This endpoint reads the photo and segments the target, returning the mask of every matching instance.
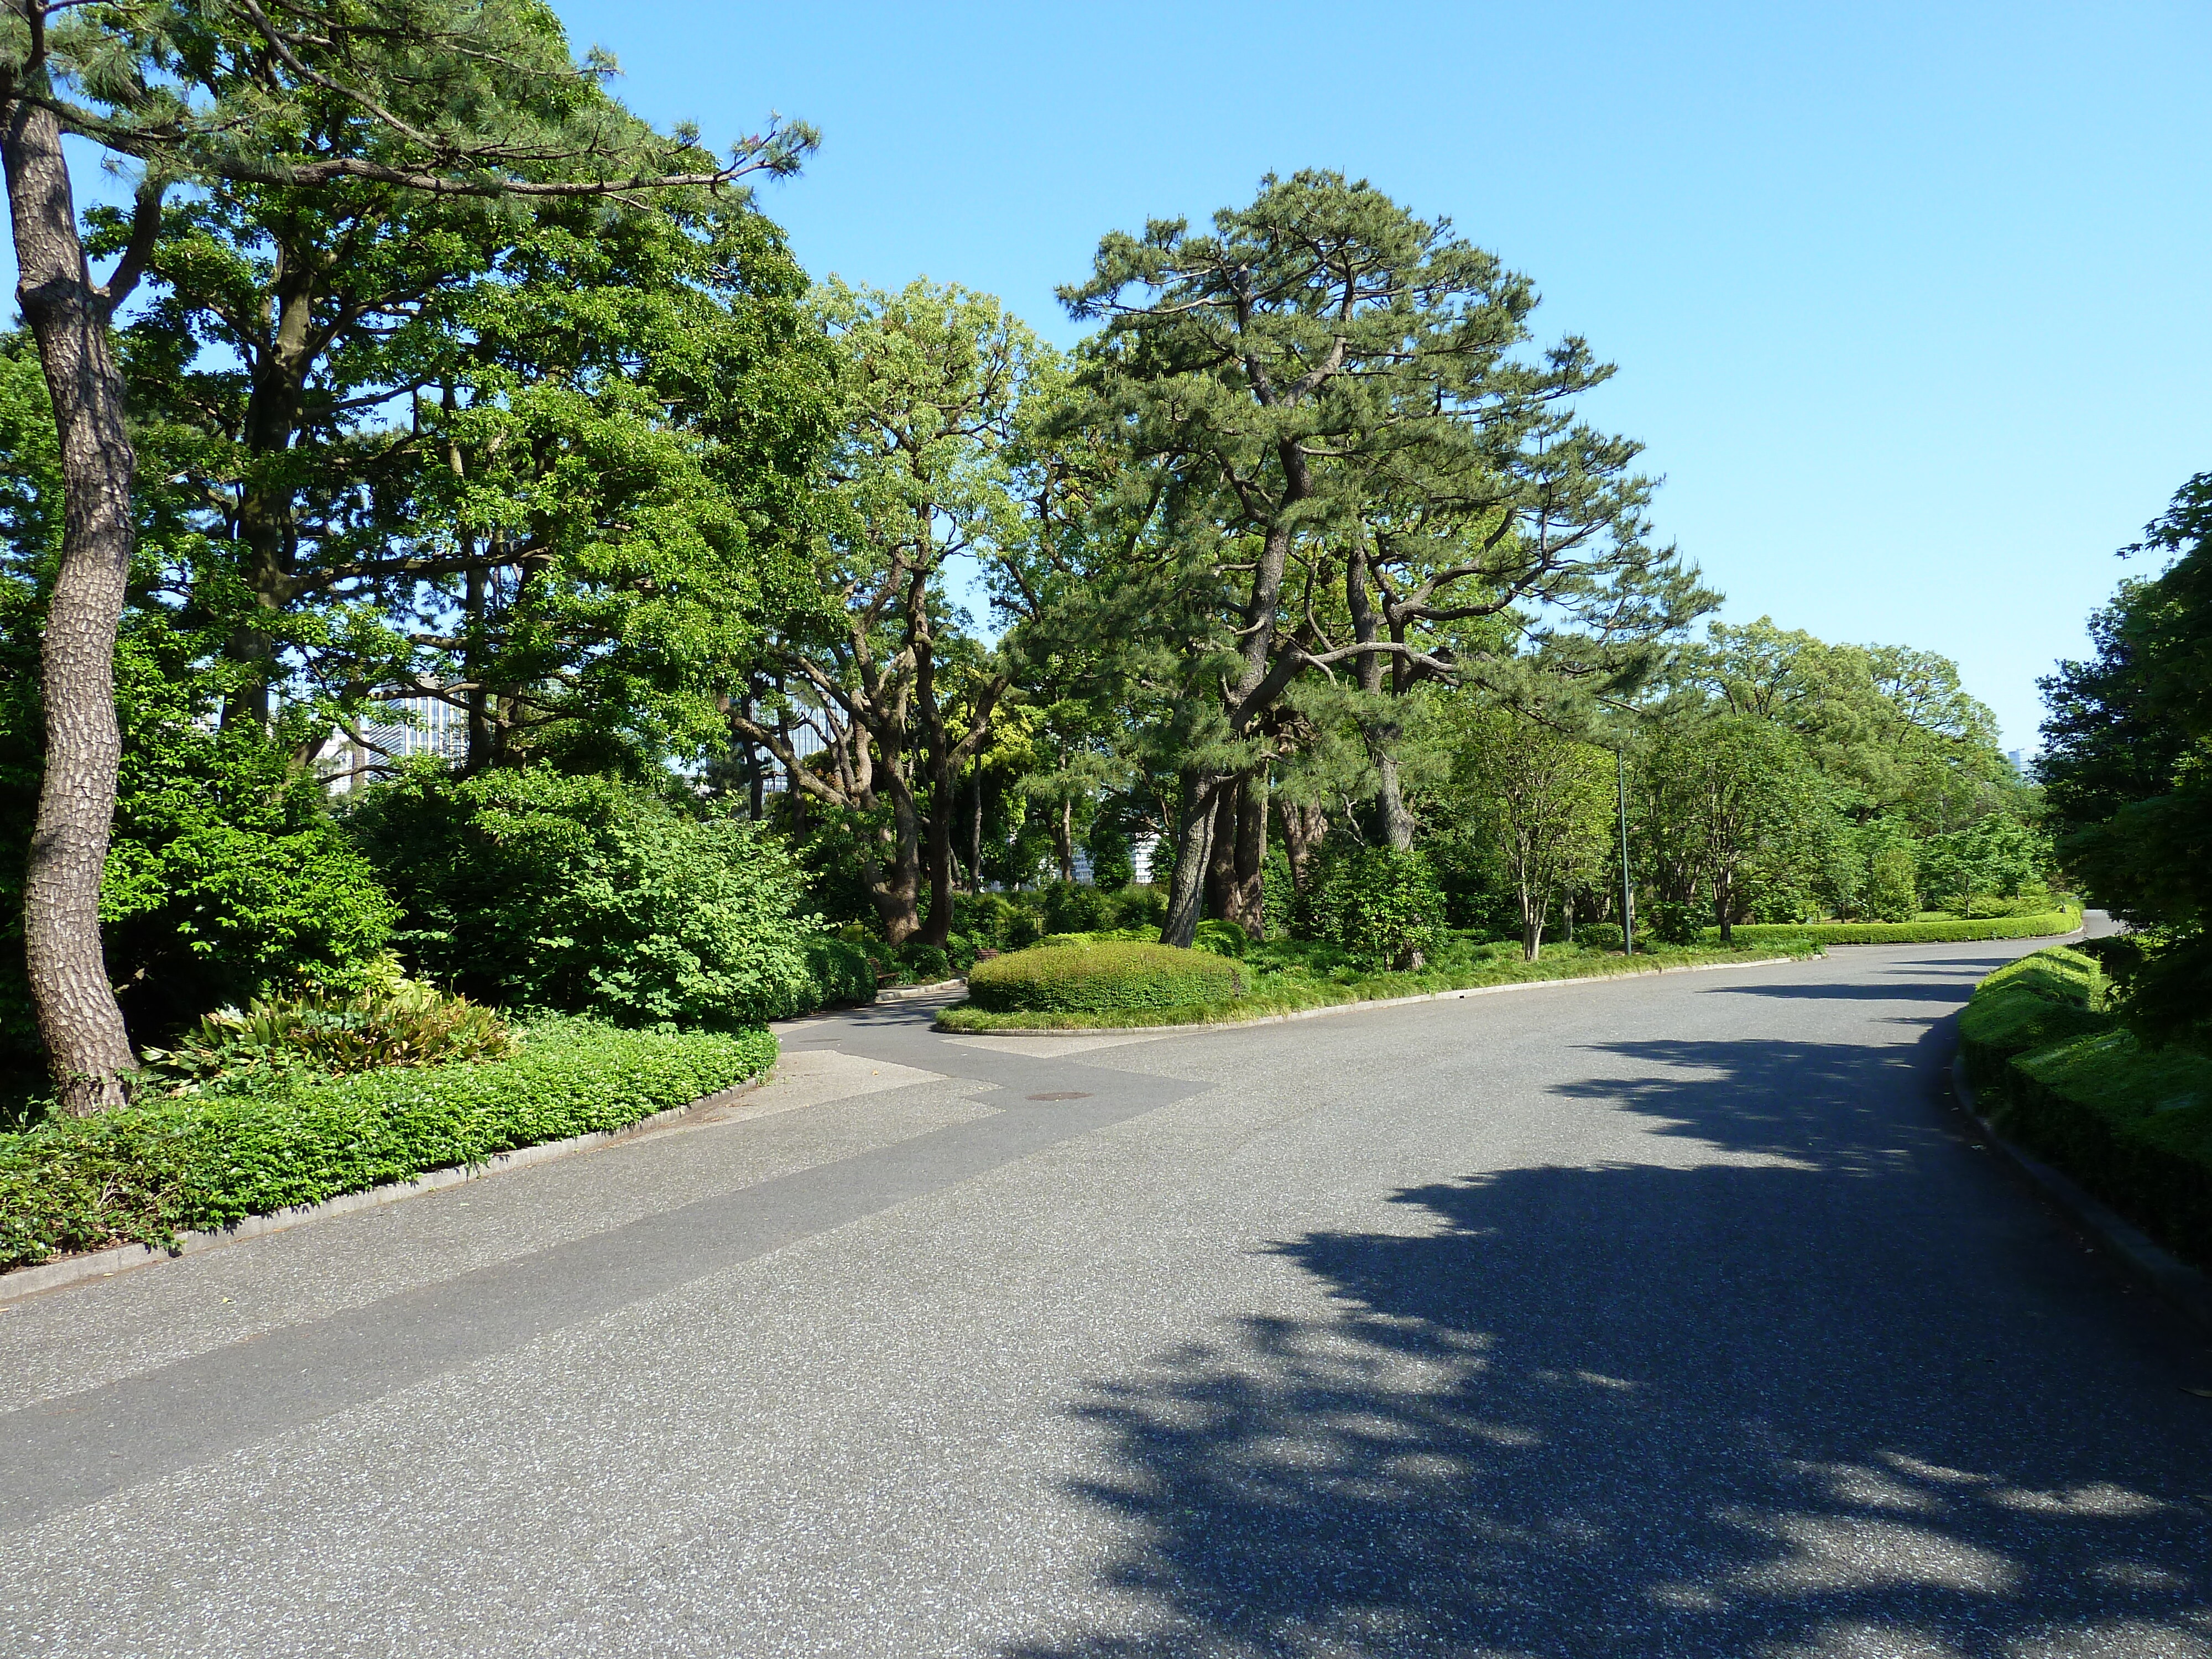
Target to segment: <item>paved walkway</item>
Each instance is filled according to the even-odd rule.
[[[44,1297],[0,1313],[0,1651],[11,1655],[950,1655],[1042,1659],[1224,1655],[2212,1655],[2212,1346],[2115,1275],[1969,1135],[1942,1087],[1952,1014],[1976,979],[2024,945],[1847,951],[1813,963],[1560,988],[1188,1037],[942,1039],[913,1005],[788,1027],[785,1077],[732,1116]]]

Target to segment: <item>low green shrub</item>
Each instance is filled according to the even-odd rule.
[[[648,791],[602,777],[566,775],[542,767],[489,771],[464,779],[421,769],[373,790],[345,822],[406,912],[399,945],[421,974],[491,1005],[550,1008],[623,1024],[741,1028],[799,1011],[813,993],[805,942],[817,925],[802,913],[802,878],[781,839],[732,816],[707,816]]]
[[[1312,908],[1315,932],[1358,961],[1379,970],[1414,968],[1444,939],[1446,903],[1434,870],[1425,854],[1382,848],[1358,848],[1333,854],[1321,873]]]
[[[340,1077],[382,1068],[469,1062],[504,1058],[515,1050],[513,1032],[496,1012],[421,983],[398,980],[354,993],[314,992],[251,1003],[244,1012],[227,1008],[210,1014],[168,1049],[146,1048],[149,1086],[171,1094],[217,1091],[257,1076],[298,1073]]]
[[[1232,959],[1243,959],[1251,944],[1250,937],[1241,926],[1226,921],[1209,918],[1196,924],[1192,942],[1194,948]]]
[[[1106,893],[1094,886],[1070,882],[1054,882],[1042,890],[1042,914],[1047,932],[1056,933],[1098,931],[1112,925],[1112,906]]]
[[[978,963],[969,979],[969,997],[978,1007],[1000,1012],[1101,1012],[1224,1000],[1238,994],[1243,983],[1237,967],[1229,960],[1207,953],[1134,940],[1029,950]]]
[[[1049,1010],[1001,1012],[973,1000],[945,1010],[936,1021],[939,1030],[969,1033],[1062,1029],[1127,1029],[1184,1024],[1230,1024],[1317,1008],[1517,982],[1565,981],[1745,962],[1753,952],[1706,949],[1672,949],[1632,957],[1565,947],[1533,963],[1525,961],[1517,940],[1481,944],[1462,940],[1420,971],[1374,973],[1357,968],[1328,945],[1306,946],[1304,961],[1283,961],[1277,945],[1256,949],[1251,962],[1267,963],[1240,995],[1189,1001],[1169,1006],[1133,1006],[1097,1012]],[[1805,940],[1761,948],[1758,955],[1820,955],[1820,947]]]
[[[2179,1253],[2212,1267],[2212,1056],[2181,1044],[2148,1049],[2103,1006],[2107,986],[2095,954],[2058,946],[2024,957],[1983,980],[1960,1018],[1961,1055],[1984,1113],[1998,1126]]]
[[[951,957],[944,947],[910,940],[897,948],[896,954],[903,978],[908,982],[917,984],[936,984],[954,976]]]
[[[1166,921],[1167,895],[1162,888],[1155,884],[1131,883],[1109,893],[1107,926],[1112,930],[1123,932],[1148,930],[1155,934]]]
[[[246,1093],[155,1099],[85,1119],[52,1117],[21,1133],[0,1135],[0,1270],[126,1242],[167,1247],[180,1231],[224,1227],[243,1218],[483,1160],[526,1146],[623,1127],[763,1073],[775,1060],[777,1044],[767,1031],[665,1034],[556,1018],[524,1028],[519,1053],[479,1064],[387,1069],[321,1080],[290,1079]]]
[[[1830,922],[1780,925],[1740,925],[1731,930],[1738,944],[1771,943],[1792,939],[1809,939],[1824,945],[1963,942],[2067,934],[2082,925],[2079,908],[2008,918],[1897,922]],[[1703,939],[1709,943],[1718,940],[1718,928],[1703,929]]]
[[[814,988],[810,1007],[794,1012],[811,1012],[813,1008],[872,1003],[876,998],[878,981],[874,964],[863,945],[836,935],[815,934],[805,937],[804,945],[807,970]]]
[[[1573,942],[1595,951],[1620,951],[1624,943],[1624,931],[1620,925],[1609,923],[1589,923],[1577,927]]]

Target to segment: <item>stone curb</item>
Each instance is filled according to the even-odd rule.
[[[431,1171],[422,1176],[263,1215],[248,1217],[228,1228],[179,1233],[175,1250],[137,1244],[115,1246],[0,1274],[0,1306],[89,1279],[102,1278],[327,1218],[380,1206],[515,1169],[524,1168],[677,1126],[691,1115],[733,1102],[759,1087],[767,1073],[623,1127],[516,1149],[475,1164]]]
[[[1598,984],[1659,974],[1708,971],[1796,962],[1796,957],[1778,957],[1677,967],[1656,966],[1618,973],[1523,981],[1391,998],[1353,1001],[1248,1018],[1175,1025],[1026,1028],[1003,1028],[971,1031],[933,1025],[942,1034],[962,1037],[1093,1036],[1100,1035],[1158,1035],[1225,1031],[1347,1012],[1462,999],[1491,994]]]
[[[2212,1329],[2212,1278],[2176,1257],[2059,1170],[2040,1161],[1999,1132],[1980,1110],[1960,1053],[1954,1054],[1949,1076],[1957,1099],[1991,1146],[2045,1193],[2080,1228],[2109,1252],[2132,1275],[2184,1313]]]
[[[965,988],[965,979],[956,978],[927,984],[893,987],[879,988],[876,995],[876,1002],[896,1002],[923,999]]]

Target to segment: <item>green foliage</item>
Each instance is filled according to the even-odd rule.
[[[1919,883],[1929,901],[1971,917],[1978,896],[2012,896],[2051,868],[2052,859],[2048,838],[2006,814],[1991,812],[1965,830],[1926,838],[1919,846]]]
[[[1737,941],[1749,945],[1808,939],[1826,945],[1935,943],[2050,936],[2071,933],[2081,926],[2081,914],[2077,908],[2036,915],[1991,919],[1918,921],[1899,922],[1822,922],[1805,924],[1737,926],[1733,931]],[[1706,928],[1702,935],[1709,939],[1719,937],[1717,928]]]
[[[805,935],[803,945],[813,991],[805,1006],[796,1008],[793,1012],[808,1012],[813,1007],[863,1005],[874,1001],[878,988],[877,969],[863,945],[833,935],[817,933]]]
[[[1588,949],[1609,951],[1622,950],[1625,940],[1624,930],[1620,925],[1612,923],[1588,923],[1578,927],[1574,942]]]
[[[969,979],[969,999],[980,1008],[999,1012],[1104,1012],[1228,1000],[1240,993],[1243,980],[1233,963],[1209,952],[1130,941],[1030,950],[977,963]]]
[[[697,817],[641,790],[601,777],[564,777],[543,766],[456,779],[423,769],[375,790],[347,822],[406,911],[400,944],[420,973],[488,1003],[575,1012],[624,1024],[736,1028],[790,1014],[817,1001],[798,874],[781,841],[754,825],[722,816]]]
[[[2060,947],[2024,957],[1982,981],[1960,1019],[1962,1049],[1983,1109],[1998,1125],[2173,1249],[2204,1266],[2212,1266],[2212,1056],[2180,1044],[2148,1048],[2104,1006],[2108,988],[2095,955]]]
[[[2065,664],[2043,684],[2051,711],[2039,769],[2058,830],[2060,857],[2094,900],[2140,930],[2146,948],[2122,987],[2121,1003],[2130,1025],[2148,1042],[2212,1045],[2212,471],[2186,483],[2135,551],[2156,550],[2178,556],[2154,580],[2127,584],[2110,607],[2091,619],[2095,660]]]
[[[163,1042],[214,1007],[313,987],[339,991],[360,986],[383,951],[399,914],[371,867],[331,820],[315,781],[298,769],[289,744],[254,729],[216,726],[205,679],[194,666],[199,637],[155,609],[129,614],[116,650],[116,702],[124,742],[116,811],[101,897],[103,948],[135,1041]],[[37,662],[46,570],[0,556],[0,1063],[43,1069],[22,963],[21,881],[43,761]]]
[[[181,1231],[220,1228],[246,1218],[483,1160],[525,1146],[623,1127],[765,1072],[777,1051],[769,1033],[659,1035],[557,1019],[528,1026],[514,1056],[476,1064],[383,1069],[333,1079],[273,1079],[258,1091],[153,1100],[88,1119],[53,1118],[21,1133],[0,1134],[0,1269],[127,1242],[167,1246]]]
[[[1318,935],[1353,958],[1378,970],[1417,967],[1445,936],[1445,904],[1433,869],[1425,855],[1384,848],[1358,848],[1335,852],[1325,862],[1316,884],[1315,915]]]
[[[506,1058],[515,1048],[512,1031],[496,1012],[426,985],[395,978],[352,993],[316,992],[252,1003],[244,1011],[224,1008],[206,1016],[169,1049],[144,1049],[151,1086],[173,1093],[221,1092],[248,1079],[291,1073],[338,1076],[384,1068]]]
[[[1193,948],[1232,959],[1243,959],[1250,944],[1249,935],[1237,924],[1217,919],[1205,919],[1195,925],[1192,944]]]
[[[1446,721],[1455,738],[1454,786],[1446,794],[1461,829],[1496,860],[1515,895],[1524,951],[1532,960],[1540,954],[1547,915],[1573,890],[1599,878],[1610,850],[1613,786],[1612,757],[1522,714],[1482,707],[1463,698],[1450,700]]]
[[[1095,886],[1069,882],[1054,882],[1043,890],[1043,918],[1047,931],[1055,933],[1097,931],[1112,925],[1113,907],[1108,893]]]
[[[1880,848],[1869,859],[1867,879],[1861,906],[1864,914],[1882,923],[1910,922],[1918,912],[1918,858],[1911,843],[1896,841]]]

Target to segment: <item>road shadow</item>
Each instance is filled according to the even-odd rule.
[[[2184,1392],[2203,1354],[2113,1296],[2111,1284],[1954,1137],[1906,1071],[1926,1072],[1948,1036],[1934,1030],[1914,1049],[1778,1042],[1607,1045],[1621,1073],[1559,1091],[1645,1116],[1662,1136],[1695,1138],[1649,1163],[1516,1169],[1398,1192],[1390,1225],[1301,1236],[1273,1247],[1323,1291],[1330,1309],[1309,1318],[1253,1317],[1092,1389],[1070,1408],[1100,1436],[1113,1473],[1078,1490],[1118,1520],[1127,1546],[1103,1573],[1127,1617],[1010,1647],[1019,1659],[1182,1659],[1191,1655],[1907,1655],[2212,1654],[2212,1404]]]

